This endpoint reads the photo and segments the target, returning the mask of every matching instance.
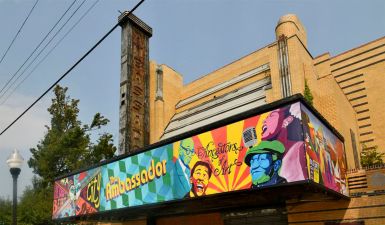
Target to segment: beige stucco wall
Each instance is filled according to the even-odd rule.
[[[179,102],[181,94],[183,87],[183,79],[182,75],[177,72],[170,67],[166,65],[160,65],[163,71],[163,99],[156,99],[156,91],[157,73],[156,75],[157,64],[155,61],[151,61],[150,64],[150,128],[150,143],[158,142],[160,138],[169,121],[175,113],[175,105]]]

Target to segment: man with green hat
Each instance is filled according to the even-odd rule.
[[[285,150],[284,145],[279,141],[273,140],[275,141],[262,141],[256,146],[252,147],[247,151],[245,156],[244,161],[250,168],[250,172],[252,179],[252,188],[256,188],[260,187],[269,186],[281,183],[286,183],[286,179],[278,175],[278,172],[281,167],[282,163],[282,156]]]

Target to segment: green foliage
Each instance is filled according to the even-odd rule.
[[[67,88],[56,86],[54,90],[54,97],[48,111],[51,115],[51,122],[50,126],[46,126],[47,131],[42,140],[38,143],[36,147],[30,149],[32,155],[28,162],[29,167],[31,167],[36,175],[32,181],[32,187],[26,189],[23,194],[20,204],[19,219],[23,224],[31,224],[35,225],[46,224],[52,224],[51,215],[52,211],[53,185],[54,178],[97,163],[103,159],[107,159],[113,157],[116,148],[113,144],[113,135],[106,133],[100,134],[96,144],[91,142],[91,132],[100,129],[110,121],[98,113],[94,115],[91,125],[83,124],[78,119],[79,107],[78,109],[79,100],[71,99],[67,94]]]
[[[88,156],[87,160],[95,163],[103,160],[108,159],[113,157],[116,150],[116,148],[111,141],[112,139],[112,135],[110,134],[105,133],[100,136],[98,140],[96,145],[93,145],[90,149],[90,154],[88,154]]]
[[[362,167],[368,167],[376,165],[379,165],[384,163],[382,158],[385,156],[385,153],[381,153],[377,152],[377,146],[373,148],[368,149],[367,150],[365,145],[363,145],[362,148],[362,150],[360,154],[361,164]]]
[[[12,202],[10,199],[6,199],[0,198],[0,225],[6,225],[11,224],[12,220]]]
[[[24,191],[19,204],[18,211],[18,218],[19,224],[23,224],[27,225],[31,224],[36,225],[47,225],[54,224],[51,219],[52,206],[53,198],[53,194],[52,187],[40,188],[35,188],[27,187]]]
[[[84,167],[89,166],[98,162],[103,158],[111,158],[116,150],[116,147],[112,144],[113,138],[111,134],[101,134],[97,144],[92,143],[90,137],[90,132],[107,124],[109,120],[105,118],[98,113],[93,118],[91,125],[83,125],[78,119],[78,115],[79,111],[78,106],[79,100],[71,99],[67,94],[67,88],[56,86],[54,90],[55,97],[52,99],[52,103],[48,110],[51,115],[51,126],[46,126],[47,132],[44,137],[35,148],[30,149],[32,156],[28,163],[31,168],[33,168],[33,172],[39,176],[44,187],[51,185],[55,177],[65,174]]]
[[[305,79],[304,97],[307,102],[311,105],[313,105],[313,96],[307,82],[307,79]]]

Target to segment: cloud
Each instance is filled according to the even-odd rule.
[[[0,176],[5,178],[3,181],[5,185],[0,185],[0,197],[12,197],[12,181],[9,169],[5,162],[8,157],[15,148],[19,150],[25,160],[19,179],[19,196],[24,187],[31,184],[31,179],[33,174],[31,169],[27,166],[27,162],[31,155],[29,149],[36,146],[43,136],[46,131],[45,125],[49,124],[50,117],[47,109],[50,104],[48,99],[43,99],[43,101],[38,103],[2,135],[0,137]],[[36,97],[19,94],[15,94],[11,100],[7,103],[0,106],[0,130],[2,131],[28,107],[36,98]]]
[[[47,111],[47,107],[49,106],[47,101],[44,102],[38,103],[2,135],[0,137],[0,150],[6,148],[6,149],[11,148],[11,149],[16,148],[22,149],[31,147],[36,145],[38,140],[40,140],[44,133],[46,128],[43,126],[49,124],[49,114]],[[6,127],[24,111],[36,98],[17,94],[13,97],[11,102],[7,104],[0,106],[0,125],[1,131]]]

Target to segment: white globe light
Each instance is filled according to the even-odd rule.
[[[6,162],[10,168],[18,168],[20,169],[24,160],[22,156],[20,155],[19,151],[15,149],[11,155],[9,157]]]

